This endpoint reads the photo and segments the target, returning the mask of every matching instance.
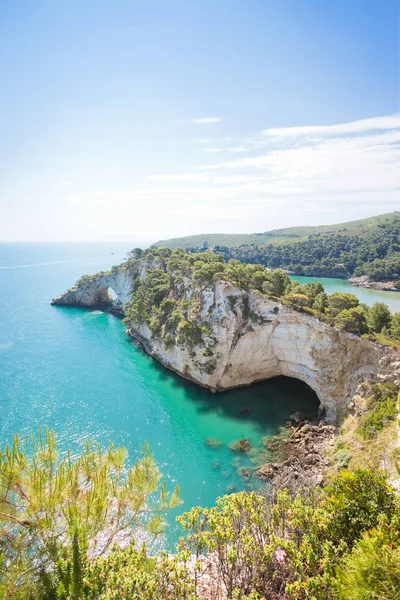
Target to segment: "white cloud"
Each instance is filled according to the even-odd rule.
[[[155,231],[154,236],[161,237],[211,231],[259,231],[299,224],[316,224],[339,222],[399,209],[400,170],[400,120],[396,115],[324,127],[286,128],[286,133],[259,134],[264,141],[262,146],[249,147],[248,140],[235,140],[235,146],[225,147],[225,140],[220,141],[221,147],[203,147],[203,151],[210,154],[210,164],[195,168],[190,172],[155,174],[149,177],[144,184],[133,189],[88,192],[84,194],[70,194],[65,198],[68,204],[78,204],[81,210],[106,212],[111,204],[127,222],[146,224]],[[220,157],[246,151],[252,153],[248,157],[222,161]],[[172,222],[175,229],[165,229]]]
[[[374,131],[375,130],[388,130],[400,128],[400,113],[388,116],[376,117],[347,123],[323,126],[307,126],[293,127],[273,128],[265,130],[261,133],[265,136],[279,137],[296,136],[313,136],[317,135],[327,136],[331,136],[347,134],[354,134]]]
[[[243,146],[234,146],[236,147],[219,148],[215,147],[211,147],[203,148],[203,152],[210,153],[221,153],[225,152],[232,153],[239,153],[246,152],[247,148]]]
[[[201,117],[199,118],[192,118],[191,121],[192,123],[203,124],[207,124],[219,122],[222,120],[220,117]]]
[[[204,145],[209,144],[211,143],[211,139],[205,138],[200,138],[196,140],[198,144]]]
[[[199,181],[204,180],[209,178],[209,174],[203,174],[196,172],[197,173],[177,174],[171,174],[153,175],[148,177],[150,180],[170,182],[177,181]]]

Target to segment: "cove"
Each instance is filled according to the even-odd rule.
[[[255,483],[237,473],[253,464],[254,455],[246,456],[233,453],[227,445],[234,440],[248,438],[255,449],[262,450],[262,438],[270,436],[282,426],[293,409],[316,412],[316,397],[302,382],[284,379],[274,379],[248,387],[213,395],[167,371],[131,343],[120,320],[102,311],[50,307],[49,302],[60,290],[68,288],[84,273],[93,273],[121,262],[127,244],[0,245],[0,315],[2,326],[0,330],[0,441],[3,448],[14,433],[26,434],[36,430],[39,425],[47,425],[55,430],[63,448],[78,452],[87,436],[106,446],[108,440],[128,448],[130,459],[134,460],[140,444],[147,440],[164,475],[171,484],[179,484],[184,505],[178,510],[186,510],[195,505],[213,505],[216,497],[228,491],[245,489]],[[170,514],[171,524],[167,531],[169,542],[174,541],[179,532]],[[204,440],[213,436],[224,444],[219,448],[208,447]],[[239,411],[246,407],[250,409],[245,415]]]
[[[381,291],[372,289],[353,286],[347,283],[346,279],[334,278],[324,278],[300,276],[291,276],[292,279],[303,285],[307,283],[320,281],[323,285],[326,293],[329,294],[336,292],[350,293],[356,295],[361,303],[371,306],[376,302],[383,302],[388,306],[392,313],[399,312],[400,310],[400,292],[392,291]]]

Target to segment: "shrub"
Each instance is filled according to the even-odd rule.
[[[207,346],[203,352],[202,351],[203,356],[208,357],[213,356],[213,353],[211,349]]]
[[[38,598],[81,598],[83,578],[90,555],[104,554],[124,531],[126,535],[140,524],[154,534],[160,533],[163,525],[162,512],[178,505],[178,487],[170,496],[161,482],[161,477],[147,445],[142,448],[141,456],[131,469],[126,466],[126,450],[110,445],[104,453],[99,446],[88,443],[75,461],[70,454],[59,461],[54,433],[47,430],[23,442],[16,436],[0,455],[0,529],[2,536],[0,547],[0,562],[9,567],[0,571],[0,589],[8,591],[6,598],[23,599],[33,597],[32,589],[43,589]]]
[[[366,318],[366,312],[362,306],[358,306],[356,307],[342,310],[336,317],[335,324],[340,327],[346,331],[353,333],[358,334],[366,333],[368,330]]]
[[[374,384],[371,386],[372,392],[372,396],[368,399],[367,404],[368,411],[361,418],[356,432],[364,439],[370,439],[376,436],[378,432],[382,430],[390,421],[395,421],[397,414],[397,406],[398,390],[396,385],[390,382],[386,382],[381,384]]]
[[[364,534],[354,547],[350,554],[347,554],[341,562],[337,573],[338,579],[337,587],[339,598],[343,600],[369,600],[390,599],[394,600],[400,598],[400,533],[397,526],[389,527],[380,528]]]
[[[386,474],[369,470],[359,470],[354,472],[343,471],[339,476],[334,477],[325,489],[322,507],[331,517],[327,527],[327,537],[336,543],[343,539],[350,548],[360,537],[362,533],[377,526],[381,517],[385,515],[390,521],[399,507],[392,487],[388,486]]]
[[[389,309],[387,305],[383,303],[375,302],[368,312],[368,324],[370,331],[380,333],[383,328],[389,328],[391,322],[392,316]]]
[[[183,554],[171,556],[164,552],[156,557],[148,556],[146,545],[137,550],[132,542],[128,547],[122,550],[117,547],[106,557],[93,560],[89,563],[84,582],[84,600],[171,600],[196,600],[194,593],[194,585],[187,562],[189,557]]]

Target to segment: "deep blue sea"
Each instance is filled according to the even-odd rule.
[[[61,448],[78,452],[88,437],[106,446],[108,440],[127,447],[131,462],[136,457],[140,444],[145,440],[149,443],[163,474],[171,484],[179,483],[184,511],[195,505],[212,505],[219,494],[251,486],[253,482],[239,475],[240,468],[249,466],[249,458],[237,456],[227,447],[230,442],[247,437],[255,448],[262,448],[262,437],[272,435],[286,420],[293,409],[301,406],[311,414],[316,409],[315,398],[308,387],[293,380],[277,379],[238,390],[213,395],[167,371],[131,343],[119,319],[102,311],[49,306],[54,296],[68,288],[84,273],[94,273],[120,263],[134,244],[107,243],[97,244],[0,244],[0,447],[4,447],[14,433],[22,434],[35,432],[39,426],[47,425],[56,432]],[[166,540],[173,541],[180,532],[171,515]],[[218,449],[209,448],[204,441],[209,437],[218,438],[224,445]],[[249,414],[241,414],[242,407],[250,407]],[[374,300],[386,295],[375,292]]]

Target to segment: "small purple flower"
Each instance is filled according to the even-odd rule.
[[[284,561],[286,554],[284,550],[282,548],[278,547],[275,552],[275,557],[277,561],[282,562]]]

